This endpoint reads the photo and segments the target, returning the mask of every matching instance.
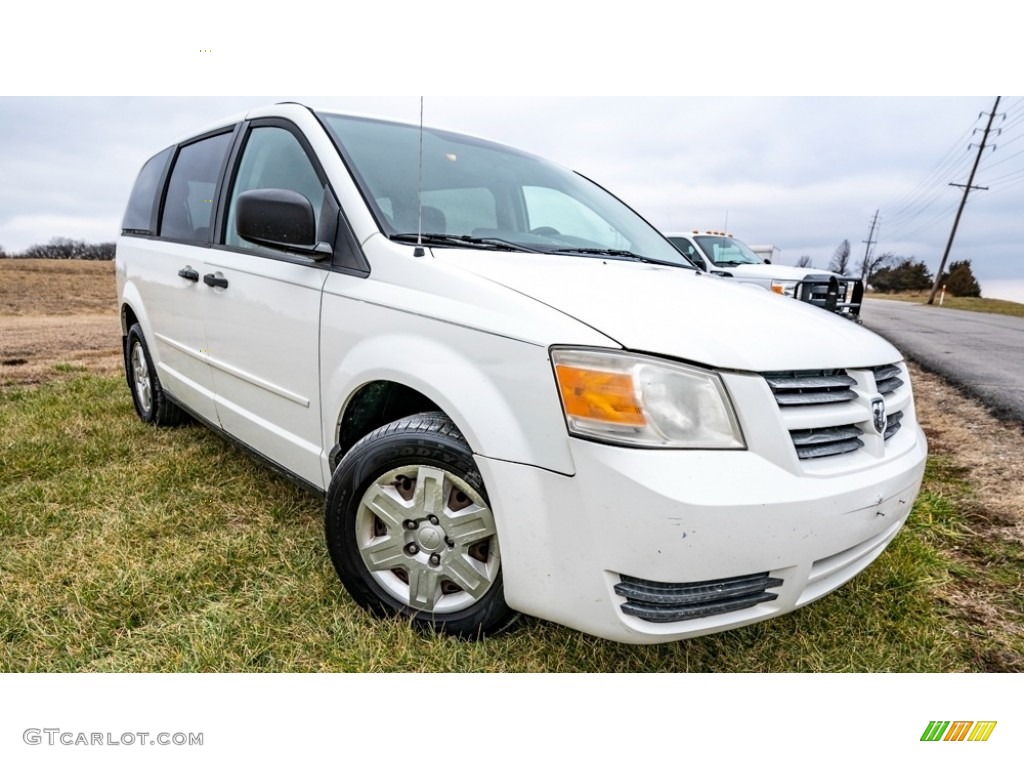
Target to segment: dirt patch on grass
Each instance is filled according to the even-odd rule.
[[[992,636],[1024,638],[1024,460],[1024,432],[1018,424],[998,421],[984,406],[970,399],[939,377],[912,366],[918,417],[928,437],[931,455],[944,457],[937,484],[939,492],[946,490],[956,502],[965,522],[964,534],[957,545],[944,550],[960,567],[955,578],[941,588],[941,598],[954,610],[978,628],[979,664],[988,671],[1024,671],[1024,658],[1011,648],[986,642]]]
[[[931,451],[952,454],[976,493],[976,500],[970,518],[1017,543],[1024,546],[1024,433],[1019,426],[998,420],[983,406],[965,396],[938,376],[912,366],[915,400],[919,419],[928,437]]]
[[[116,287],[113,262],[17,259],[0,259],[0,386],[35,384],[83,370],[106,375],[121,370],[121,334],[117,311]]]
[[[71,373],[83,371],[106,374],[122,370],[120,323],[115,312],[104,315],[25,316],[0,316],[0,386],[36,384]]]

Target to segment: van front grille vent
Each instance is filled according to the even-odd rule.
[[[776,372],[763,374],[779,406],[784,407],[840,403],[854,400],[857,396],[851,389],[857,382],[843,370],[836,371],[802,371]]]

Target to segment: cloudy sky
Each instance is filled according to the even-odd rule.
[[[84,10],[68,7],[60,25],[48,24],[48,5],[19,9],[22,26],[0,46],[0,64],[10,77],[0,83],[0,245],[13,252],[57,236],[99,241],[114,239],[136,171],[155,151],[222,116],[280,100],[416,122],[420,97],[380,95],[448,92],[458,96],[426,96],[424,122],[525,148],[581,172],[615,192],[663,230],[725,228],[750,244],[775,244],[784,264],[806,256],[824,268],[841,241],[849,239],[856,262],[862,257],[872,218],[879,211],[876,251],[923,259],[934,271],[946,244],[961,192],[949,183],[965,184],[994,95],[948,96],[943,94],[1022,92],[1012,25],[992,25],[981,0],[968,17],[960,4],[936,0],[928,17],[881,0],[861,0],[856,12],[823,17],[817,3],[785,0],[773,5],[727,0],[708,6],[684,5],[669,19],[654,0],[634,0],[627,14],[601,15],[577,1],[518,0],[515,12],[492,18],[469,0],[444,0],[411,9],[352,7],[311,36],[308,23],[322,7],[307,0],[291,0],[288,14],[240,20],[231,8],[184,0],[173,17],[116,0],[99,0]],[[986,151],[974,183],[990,189],[971,193],[951,258],[970,258],[987,295],[997,295],[1001,281],[1017,281],[1024,297],[1024,98],[1004,95],[995,125],[1003,131]],[[952,56],[954,41],[983,40],[969,56]],[[79,29],[100,14],[115,22]],[[45,45],[32,32],[45,29]]]
[[[876,250],[924,259],[934,271],[947,240],[961,192],[948,183],[966,183],[972,164],[993,96],[949,98],[867,97],[850,98],[688,97],[425,97],[425,123],[514,144],[584,173],[621,196],[663,230],[725,228],[750,244],[772,243],[781,249],[779,261],[793,263],[804,254],[824,268],[841,240],[850,240],[855,260],[863,255],[874,211],[880,210]],[[140,164],[160,148],[215,119],[267,103],[293,98],[313,105],[416,122],[419,97],[337,97],[273,95],[260,97],[1,97],[0,101],[0,244],[12,252],[58,235],[95,241],[115,240],[126,200]],[[1004,130],[984,156],[974,183],[990,189],[971,193],[951,258],[970,258],[982,282],[1024,278],[1024,98],[1013,96],[1002,98],[996,125]]]

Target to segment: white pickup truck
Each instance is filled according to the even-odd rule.
[[[669,241],[699,268],[706,272],[746,283],[755,284],[773,292],[798,299],[826,309],[858,322],[863,295],[863,283],[858,279],[811,268],[795,267],[775,264],[742,242],[723,232],[695,230],[689,233],[670,232],[665,235]]]

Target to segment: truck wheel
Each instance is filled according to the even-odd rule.
[[[445,414],[436,412],[406,417],[379,428],[358,441],[336,467],[328,492],[325,514],[326,541],[337,575],[357,603],[379,616],[407,616],[417,628],[468,638],[479,638],[507,628],[517,616],[504,601],[497,530],[484,487],[467,442]]]
[[[139,324],[133,324],[128,333],[125,354],[126,375],[136,411],[141,420],[156,426],[176,426],[188,420],[187,414],[166,398],[159,380]]]

